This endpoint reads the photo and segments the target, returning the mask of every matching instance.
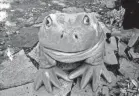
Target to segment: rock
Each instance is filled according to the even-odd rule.
[[[54,88],[53,95],[56,96],[67,96],[67,94],[71,91],[72,81],[70,82],[68,82],[62,79],[60,79],[60,81],[62,84],[62,85],[61,89],[58,89],[54,87],[53,90]]]
[[[102,92],[104,96],[110,96],[109,93],[109,88],[106,86],[105,85],[102,89]]]
[[[42,23],[42,22],[44,19],[48,14],[53,13],[60,12],[56,10],[51,10],[51,11],[43,13],[39,16],[35,22],[35,24],[37,24]]]
[[[8,89],[0,91],[0,96],[68,96],[66,95],[70,92],[71,88],[72,82],[67,82],[61,79],[60,80],[63,85],[63,87],[61,87],[61,89],[54,88],[54,92],[52,94],[48,93],[44,87],[42,87],[37,91],[35,91],[33,87],[33,83],[31,83],[24,85]]]
[[[0,51],[0,56],[3,56],[4,52],[2,51]]]
[[[9,36],[15,34],[16,32],[19,28],[18,26],[12,27],[10,27],[6,26],[6,31],[7,29],[6,34]]]
[[[7,56],[12,62],[14,55],[13,55],[15,52],[15,50],[9,46],[8,46],[6,50],[5,49],[5,54],[3,55]]]
[[[135,58],[139,58],[139,53],[135,53],[133,48],[129,50],[131,51],[130,52],[134,59]]]
[[[46,12],[42,14],[37,18],[37,21],[36,19],[35,24],[37,24],[42,23],[43,19],[50,13]]]
[[[67,94],[71,91],[72,81],[70,82],[65,81],[62,79],[60,79],[60,81],[62,84],[62,85],[61,89],[56,88],[55,86],[53,89],[53,90],[52,94],[48,93],[44,87],[43,85],[38,91],[34,91],[35,96],[37,95],[38,96],[67,96]],[[33,94],[33,96],[34,96],[34,95]]]
[[[1,65],[0,63],[0,68],[2,65],[2,68],[0,70],[0,89],[8,88],[17,86],[25,84],[29,82],[33,82],[33,78],[35,74],[37,71],[37,70],[27,57],[22,49],[19,53],[15,54],[15,56],[14,56],[12,61],[8,60],[4,61]]]
[[[111,25],[119,27],[117,28],[121,27],[122,22],[123,20],[123,16],[125,11],[124,8],[121,7],[120,10],[112,9],[114,10],[107,11],[103,17],[103,21],[106,23],[108,23]],[[110,24],[110,23],[111,23],[112,24]]]
[[[118,79],[117,78],[114,74],[114,72],[113,74],[110,70],[109,73],[111,75],[112,81],[109,85],[109,87],[113,87],[116,83]]]
[[[62,11],[66,13],[73,13],[84,12],[84,9],[80,8],[73,7],[69,7],[67,8],[63,8],[63,10]]]
[[[106,4],[106,7],[109,8],[114,8],[115,6],[115,1],[117,0],[104,0]]]
[[[131,79],[135,78],[133,79],[137,79],[139,71],[138,72],[139,65],[136,64],[132,62],[125,59],[121,59],[120,62],[120,67],[119,71],[126,77]]]
[[[29,56],[34,59],[38,62],[39,62],[39,42],[33,49],[32,51],[28,53]]]
[[[73,86],[75,87],[73,87],[71,92],[71,96],[94,96],[94,94],[92,90],[91,85],[89,83],[84,89],[80,89],[79,84],[79,80],[78,80],[76,85]]]
[[[12,13],[14,14],[10,17],[12,17],[12,20],[16,20],[18,18],[23,18],[25,14],[25,10],[21,8],[17,7],[19,8],[16,8]]]
[[[117,47],[117,43],[115,37],[111,37],[109,40],[111,41],[110,44],[106,42],[105,45],[105,51],[104,62],[111,65],[118,64],[117,58],[114,52],[114,51],[118,51]]]
[[[14,22],[6,21],[5,24],[7,26],[15,27],[16,25],[16,23]]]
[[[40,5],[46,5],[46,2],[39,0],[38,1]]]
[[[6,46],[4,45],[0,45],[0,51],[4,51],[6,48]]]
[[[33,83],[31,83],[17,87],[14,87],[9,89],[3,90],[0,91],[0,96],[36,96],[34,95],[33,94],[33,90],[34,92],[32,85],[33,87]]]
[[[5,11],[0,11],[0,22],[6,21],[6,19],[8,16],[7,12]]]
[[[0,40],[0,46],[5,44],[5,40],[3,38],[1,39]]]
[[[119,50],[119,52],[118,52],[120,56],[124,56],[125,58],[125,52],[124,51],[127,45],[123,43],[118,42],[120,43],[118,44]]]
[[[18,12],[17,13],[19,12],[23,13],[25,10],[21,8],[17,8],[14,10]]]
[[[32,48],[38,41],[38,35],[39,29],[38,28],[30,27],[24,27],[26,28],[22,28],[19,30],[19,34],[17,35],[12,36],[11,39],[8,44],[12,46],[13,47],[18,47],[22,48],[23,47]]]
[[[66,7],[66,5],[64,1],[65,0],[52,0],[52,3],[59,5],[59,6]]]
[[[93,11],[89,8],[84,8],[84,11],[88,13],[92,12]]]
[[[102,6],[106,6],[108,8],[114,8],[115,6],[115,1],[117,0],[93,0],[94,2],[94,4],[100,4]]]
[[[32,25],[36,22],[34,21],[38,18],[31,17],[30,18],[26,20],[25,25],[27,27]]]

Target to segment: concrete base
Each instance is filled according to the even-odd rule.
[[[80,84],[78,83],[80,83],[80,79],[77,80],[77,85],[76,83],[72,89],[71,94],[71,96],[94,96],[94,92],[93,92],[90,84],[89,84],[83,89],[80,88]]]
[[[33,87],[34,87],[33,83],[26,84],[21,86],[10,88],[5,90],[1,90],[0,92],[0,96],[66,96],[71,90],[72,82],[67,82],[63,80],[59,80],[62,82],[62,86],[61,89],[60,89],[53,87],[53,93],[52,94],[48,93],[44,87],[43,85],[39,90],[35,91]]]
[[[33,82],[33,78],[34,78],[36,71],[37,73],[37,69],[32,63],[31,61],[30,63],[30,59],[25,55],[24,50],[21,50],[21,51],[14,55],[12,62],[11,60],[6,60],[2,63],[0,65],[0,90],[1,90],[14,87],[23,85],[28,83]],[[9,96],[8,94],[7,96]]]
[[[12,88],[5,90],[0,91],[0,96],[54,96],[48,93],[47,92],[44,88],[45,87],[41,87],[38,91],[34,91],[33,87],[33,83],[31,83],[17,87]]]

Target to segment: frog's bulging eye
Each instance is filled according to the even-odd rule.
[[[52,20],[50,16],[49,15],[46,19],[46,26],[50,27],[52,23]]]
[[[83,19],[83,23],[86,25],[89,25],[90,24],[90,20],[88,16],[86,14]]]

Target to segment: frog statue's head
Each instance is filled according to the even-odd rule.
[[[42,21],[42,26],[40,27],[39,38],[40,44],[41,44],[45,47],[49,49],[51,49],[57,51],[64,52],[68,52],[73,53],[83,51],[93,47],[94,46],[98,43],[104,34],[104,33],[101,28],[96,17],[96,13],[91,12],[93,13],[79,12],[81,13],[60,13],[50,14],[44,18],[43,23]]]

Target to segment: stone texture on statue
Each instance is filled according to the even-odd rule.
[[[12,61],[8,60],[4,61],[1,65],[0,63],[0,89],[3,89],[12,87],[19,86],[30,82],[34,82],[33,81],[34,76],[37,71],[37,70],[32,63],[29,58],[28,59],[23,50],[21,50],[21,51],[14,56]]]

